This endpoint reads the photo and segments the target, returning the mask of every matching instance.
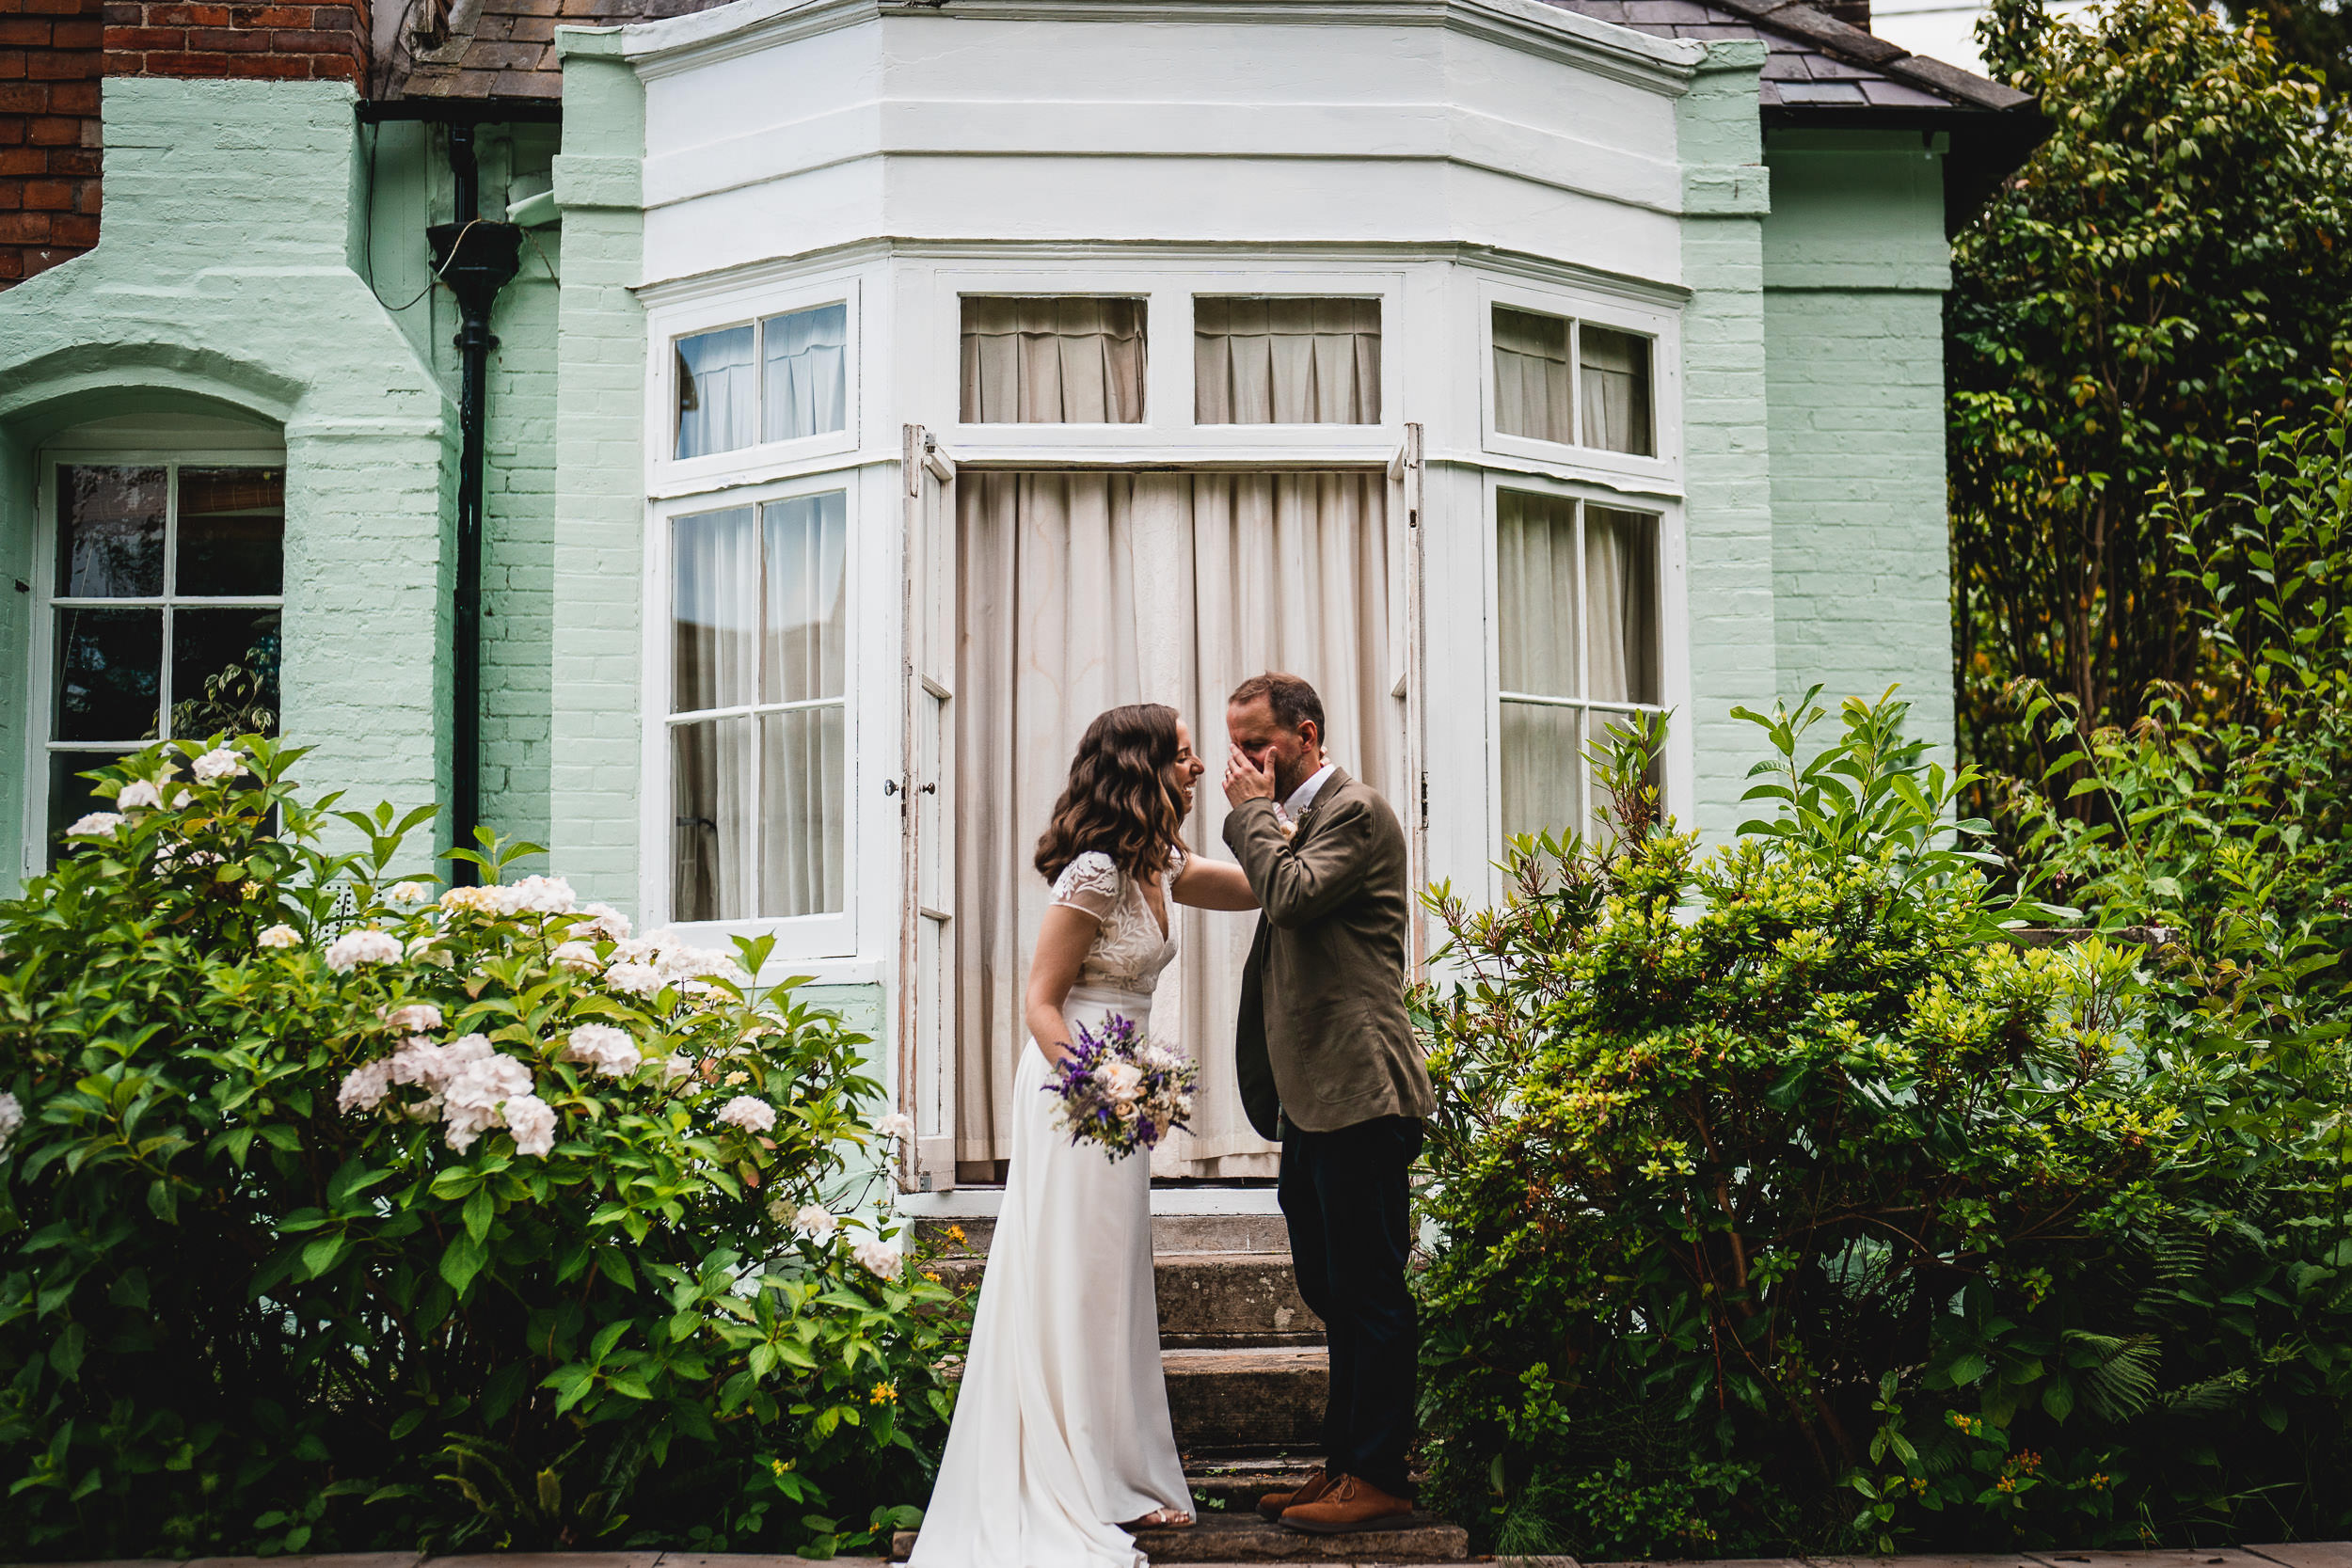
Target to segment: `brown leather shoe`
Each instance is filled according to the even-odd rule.
[[[1268,1522],[1279,1521],[1285,1510],[1295,1506],[1314,1501],[1328,1494],[1335,1481],[1326,1468],[1318,1467],[1296,1491],[1270,1493],[1262,1496],[1256,1506],[1257,1514]]]
[[[1392,1496],[1358,1478],[1343,1475],[1321,1498],[1293,1506],[1281,1514],[1279,1523],[1286,1529],[1319,1535],[1330,1535],[1390,1527],[1413,1513],[1413,1503]]]

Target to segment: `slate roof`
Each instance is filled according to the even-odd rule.
[[[2028,103],[2026,96],[1943,63],[1915,55],[1803,0],[1549,0],[1562,8],[1654,35],[1692,39],[1761,38],[1769,48],[1759,102],[1763,110],[1858,110],[2006,112]],[[558,24],[624,24],[710,8],[723,0],[424,0],[437,14],[397,43],[383,99],[504,100],[550,105],[561,98],[561,74],[552,37]]]

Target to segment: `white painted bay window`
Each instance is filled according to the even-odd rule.
[[[1656,460],[1662,456],[1654,364],[1658,347],[1655,335],[1573,315],[1498,302],[1490,307],[1488,326],[1491,370],[1488,425],[1489,446],[1538,454],[1543,446],[1584,449],[1579,455],[1561,454],[1561,460],[1613,465],[1615,457]]]
[[[848,429],[850,402],[850,309],[847,301],[833,301],[675,338],[673,345],[674,416],[670,450],[673,460],[691,460],[842,433]]]

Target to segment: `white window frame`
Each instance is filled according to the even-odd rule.
[[[285,448],[274,438],[251,446],[74,443],[36,451],[36,502],[32,564],[34,601],[26,667],[26,785],[24,795],[23,874],[29,877],[48,869],[50,753],[60,751],[132,754],[157,742],[69,742],[53,740],[57,526],[56,471],[61,466],[167,467],[166,594],[99,601],[73,598],[71,604],[124,608],[278,609],[281,613],[280,731],[284,731],[283,640],[286,580],[281,567],[280,592],[273,595],[207,596],[185,600],[174,592],[179,500],[176,471],[183,467],[286,468]],[[171,704],[171,648],[167,612],[158,695],[158,729],[168,731]]]
[[[740,289],[653,310],[649,316],[650,368],[646,442],[652,492],[659,496],[736,483],[855,453],[860,440],[864,331],[861,276],[850,273],[783,289]],[[844,304],[847,317],[844,366],[845,420],[843,429],[776,442],[756,441],[745,447],[688,459],[675,458],[677,383],[675,343],[680,340],[732,327],[759,325],[766,320],[832,304]],[[764,362],[755,357],[760,343],[756,337],[755,368],[761,389],[760,418],[764,429]]]
[[[1084,259],[1057,266],[1006,266],[942,261],[930,264],[928,285],[910,276],[928,306],[909,356],[914,395],[902,401],[913,418],[936,431],[962,467],[1024,467],[1059,463],[1143,467],[1385,467],[1402,440],[1405,375],[1402,344],[1409,268],[1391,263],[1349,270],[1291,262],[1269,256],[1206,261],[1190,266]],[[1375,424],[1196,424],[1193,299],[1195,295],[1377,299],[1381,308],[1381,420]],[[1144,420],[1131,424],[964,423],[961,404],[961,303],[964,296],[1135,298],[1144,301],[1147,358]]]
[[[1477,293],[1477,318],[1472,339],[1478,345],[1479,421],[1483,450],[1499,457],[1675,492],[1680,488],[1682,438],[1679,317],[1674,312],[1648,309],[1585,291],[1559,289],[1486,278]],[[1494,367],[1493,315],[1497,306],[1610,328],[1646,339],[1650,341],[1652,420],[1656,455],[1645,457],[1499,432]],[[1569,352],[1575,381],[1571,396],[1581,422],[1582,372],[1576,334],[1571,332]]]
[[[861,604],[868,581],[864,534],[890,520],[874,520],[866,467],[847,466],[814,473],[693,493],[658,501],[648,508],[642,754],[640,906],[648,927],[675,924],[699,945],[726,948],[728,937],[773,935],[777,960],[855,957],[861,864],[867,859],[860,838],[865,814],[861,741],[866,684],[866,624],[875,618]],[[844,600],[846,614],[843,707],[844,747],[843,897],[841,910],[802,916],[756,915],[720,921],[680,922],[672,919],[671,703],[675,643],[672,624],[672,542],[675,518],[749,507],[756,519],[762,504],[831,492],[845,493]]]
[[[1686,534],[1681,501],[1651,494],[1637,495],[1566,474],[1489,469],[1483,472],[1478,524],[1484,565],[1485,683],[1486,842],[1498,855],[1504,841],[1502,795],[1502,757],[1499,503],[1501,491],[1512,490],[1652,516],[1657,519],[1661,693],[1669,729],[1662,765],[1661,815],[1687,814],[1695,793],[1694,756],[1691,726]],[[1641,705],[1596,704],[1578,697],[1571,705],[1613,711]],[[1576,830],[1588,837],[1593,824],[1589,816]],[[1586,783],[1587,803],[1593,800],[1589,771]],[[1580,626],[1590,625],[1580,604]]]

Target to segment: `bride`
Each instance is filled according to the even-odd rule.
[[[1230,911],[1258,907],[1241,869],[1190,856],[1179,836],[1203,769],[1186,724],[1167,705],[1136,705],[1106,710],[1088,727],[1034,860],[1053,889],[1031,963],[1025,1005],[1028,1036],[1014,1079],[1010,1160],[949,1437],[909,1568],[1143,1568],[1128,1528],[1192,1524],[1189,1489],[1174,1443],[1160,1359],[1149,1203],[1149,1155],[1113,1161],[1096,1146],[1074,1146],[1054,1123],[1044,1084],[1081,1025],[1096,1037],[1114,1013],[1147,1030],[1154,985],[1176,950],[1168,901]]]

